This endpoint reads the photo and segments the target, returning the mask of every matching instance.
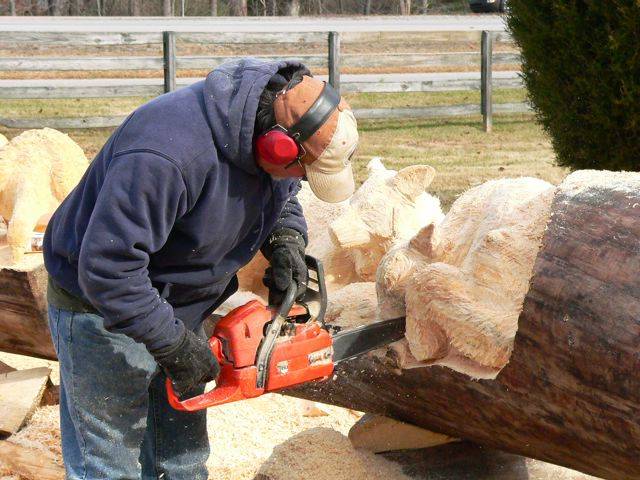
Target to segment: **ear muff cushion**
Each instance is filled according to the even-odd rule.
[[[264,162],[276,165],[286,165],[294,161],[297,157],[299,153],[299,148],[296,142],[285,133],[279,130],[271,130],[260,136],[256,141],[256,148],[260,158]]]

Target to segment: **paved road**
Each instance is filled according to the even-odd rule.
[[[434,15],[394,17],[389,16],[355,17],[235,17],[145,17],[141,18],[121,17],[0,17],[0,31],[43,32],[116,32],[120,33],[135,32],[155,32],[166,31],[189,32],[316,32],[337,31],[341,32],[424,31],[436,32],[453,31],[479,31],[483,30],[504,31],[505,27],[501,15],[483,15],[439,16]]]

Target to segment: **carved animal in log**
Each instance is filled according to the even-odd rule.
[[[17,262],[22,258],[29,240],[40,218],[52,212],[77,184],[88,166],[88,161],[81,148],[65,134],[49,128],[35,130],[28,130],[14,138],[6,145],[0,149],[0,214],[7,222],[7,242],[10,247],[13,261]]]
[[[640,174],[626,172],[580,171],[569,175],[555,191],[549,217],[518,321],[513,350],[507,364],[494,379],[477,379],[441,366],[399,369],[392,352],[380,352],[341,363],[330,381],[306,385],[283,392],[306,398],[388,416],[458,438],[464,438],[486,446],[557,464],[607,479],[640,479],[640,355],[640,249]]]
[[[489,181],[466,192],[457,199],[440,225],[431,224],[421,230],[406,245],[390,251],[381,262],[377,276],[378,296],[381,318],[390,318],[407,315],[406,337],[411,354],[419,361],[447,366],[461,372],[477,377],[493,378],[507,362],[511,353],[518,319],[549,212],[555,186],[536,178],[520,178]]]
[[[374,158],[367,164],[368,178],[357,190],[349,201],[336,204],[331,204],[317,200],[304,181],[302,190],[297,194],[307,221],[309,233],[308,253],[320,259],[324,264],[328,289],[332,291],[354,282],[375,280],[375,270],[382,257],[390,248],[409,239],[424,225],[441,221],[444,216],[437,198],[428,194],[426,190],[436,173],[432,167],[424,165],[413,166],[397,171],[385,168],[380,158]],[[261,281],[267,261],[259,254],[238,273],[240,289],[254,292],[266,298],[266,291]]]

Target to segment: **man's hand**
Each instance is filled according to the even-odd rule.
[[[295,299],[300,299],[305,293],[308,280],[308,271],[305,260],[305,242],[303,236],[295,230],[287,228],[283,228],[275,231],[271,234],[261,250],[270,263],[270,267],[265,272],[263,282],[269,289],[269,305],[277,305],[281,303],[285,293],[292,281],[296,282],[298,288]]]
[[[174,345],[157,351],[151,352],[156,361],[164,372],[172,381],[175,392],[180,397],[196,386],[216,379],[221,371],[218,361],[211,351],[206,340],[198,336],[192,331],[185,329],[184,333]]]

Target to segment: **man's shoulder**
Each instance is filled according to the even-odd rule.
[[[181,169],[186,169],[198,162],[210,163],[217,160],[216,151],[211,131],[202,99],[202,90],[197,84],[156,98],[136,109],[119,131],[114,143],[113,155],[121,155],[130,152],[151,152],[170,159]]]

